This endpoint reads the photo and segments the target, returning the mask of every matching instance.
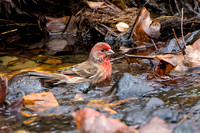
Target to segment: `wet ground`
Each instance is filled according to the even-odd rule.
[[[24,131],[35,132],[59,132],[63,131],[70,132],[76,132],[76,125],[70,113],[86,106],[94,108],[110,117],[119,119],[129,126],[141,127],[144,125],[155,116],[158,116],[171,124],[175,124],[181,121],[185,115],[189,113],[194,109],[199,106],[200,100],[199,73],[184,73],[172,74],[170,78],[164,80],[156,78],[148,79],[148,75],[152,72],[154,66],[150,60],[146,59],[141,59],[137,60],[137,63],[129,62],[125,59],[112,61],[113,71],[112,78],[112,82],[106,82],[97,85],[93,85],[88,82],[74,85],[60,84],[55,84],[52,81],[40,79],[36,77],[32,78],[19,73],[26,71],[34,70],[38,71],[55,72],[70,66],[74,64],[79,63],[87,59],[90,47],[85,48],[81,46],[79,48],[72,46],[67,46],[63,51],[55,50],[54,46],[49,47],[43,38],[39,41],[31,44],[27,42],[12,44],[12,46],[7,46],[1,49],[0,55],[0,73],[6,75],[10,78],[18,73],[18,76],[16,76],[9,81],[10,92],[7,97],[7,101],[11,102],[22,96],[21,91],[26,95],[34,92],[51,91],[57,99],[59,106],[45,111],[41,113],[37,113],[33,111],[24,108],[21,110],[31,115],[32,116],[27,116],[21,113],[12,113],[4,111],[0,114],[0,128],[2,132],[9,132],[16,131],[20,132]],[[180,125],[176,125],[175,132],[181,132],[186,128],[192,132],[196,132],[200,131],[199,119],[200,115],[199,109],[198,109],[184,121]],[[112,114],[104,110],[103,106],[107,106],[117,112]],[[116,101],[127,99],[132,97],[137,98],[116,105]],[[114,54],[111,59],[118,58],[121,54],[119,50]],[[35,48],[30,46],[36,46],[35,43],[39,45]],[[92,100],[98,102],[96,103],[91,103]],[[117,92],[113,93],[116,89],[117,87]],[[107,92],[108,88],[111,90]]]

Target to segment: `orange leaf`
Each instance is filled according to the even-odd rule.
[[[47,59],[49,60],[45,61],[45,63],[48,63],[54,65],[63,63],[62,62],[62,61],[58,59]]]
[[[152,21],[150,17],[150,13],[147,11],[145,7],[144,6],[140,13],[137,20],[132,32],[133,34],[132,33],[132,37],[134,41],[134,43],[135,43],[139,45],[143,45],[152,44],[152,40],[150,39],[154,38],[157,39],[160,35],[160,30],[161,26],[159,22],[153,22],[152,24]],[[153,41],[157,42],[156,40]]]
[[[99,112],[89,108],[84,108],[72,114],[73,117],[76,123],[78,130],[79,133],[86,132],[93,132],[110,133],[136,133],[136,131],[131,130],[128,126],[123,123],[118,119],[105,118],[107,117],[103,114],[102,114]]]
[[[23,111],[21,111],[21,114],[27,117],[30,117],[31,115]]]
[[[162,59],[161,59],[158,65],[157,65],[155,70],[157,74],[159,74],[161,76],[165,76],[171,72],[175,69],[177,65],[174,65]]]
[[[172,131],[172,129],[170,129],[168,124],[163,120],[158,117],[155,117],[143,127],[138,131],[141,133],[171,133]]]
[[[41,93],[32,93],[29,95],[27,95],[23,97],[24,99],[24,103],[25,107],[38,112],[42,112],[46,110],[60,105],[58,103],[57,101],[52,93],[53,92],[43,92]]]
[[[110,108],[106,107],[105,106],[104,110],[109,112],[111,114],[116,114],[118,113],[114,110]]]

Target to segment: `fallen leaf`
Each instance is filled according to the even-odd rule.
[[[48,32],[49,30],[50,34],[59,33],[61,34],[66,32],[67,33],[73,36],[76,35],[77,31],[78,31],[76,21],[76,17],[74,16],[62,16],[64,17],[56,18],[50,17],[46,17],[48,21],[46,25],[46,28]]]
[[[194,45],[190,45],[186,47],[185,52],[186,52],[184,62],[188,62],[184,64],[187,66],[190,67],[196,67],[200,66],[200,57],[199,59],[200,55],[200,39],[199,39],[192,44]]]
[[[109,112],[110,114],[117,113],[117,112],[109,108],[112,108],[121,104],[128,102],[132,100],[137,100],[137,98],[135,97],[130,97],[132,98],[117,101],[112,103],[108,103],[108,100],[106,99],[100,99],[90,100],[87,104],[86,106],[91,107],[102,109]]]
[[[29,95],[27,95],[23,97],[24,99],[24,103],[25,107],[37,112],[42,112],[46,110],[54,107],[59,106],[59,105],[52,92],[43,92],[41,93],[32,93]]]
[[[74,98],[75,100],[73,101],[84,101],[84,97],[83,94],[76,94]]]
[[[116,24],[116,26],[118,30],[118,31],[123,32],[127,31],[129,29],[129,25],[123,22],[120,22]]]
[[[2,56],[4,57],[0,57],[1,62],[2,60],[2,65],[4,66],[8,65],[9,62],[13,61],[18,60],[18,58],[14,56]]]
[[[6,94],[8,90],[8,81],[6,76],[2,76],[4,77],[0,76],[0,108],[4,106],[3,105],[5,101],[6,95],[8,94]]]
[[[58,59],[47,59],[49,60],[45,61],[45,63],[48,63],[54,65],[63,63],[62,62],[62,61]]]
[[[24,102],[23,98],[18,98],[17,100],[13,102],[7,107],[7,111],[11,113],[12,114],[18,114],[21,110],[23,106],[23,100]]]
[[[111,114],[116,114],[118,113],[114,110],[110,108],[106,107],[105,106],[104,110],[109,112]]]
[[[134,41],[134,43],[139,44],[137,45],[142,45],[153,44],[152,40],[151,40],[152,38],[157,39],[159,38],[160,34],[160,30],[161,26],[159,22],[152,22],[151,17],[150,19],[150,14],[146,9],[144,6],[140,13],[137,20],[132,32],[132,37]],[[154,40],[155,44],[157,41],[158,40]]]
[[[27,62],[16,62],[16,64],[13,64],[13,66],[8,67],[8,69],[13,71],[14,70],[19,70],[27,68],[33,68],[39,66],[37,65],[40,65],[35,62],[30,60],[25,61]]]
[[[60,33],[64,32],[64,30],[66,27],[67,22],[68,22],[70,17],[68,16],[63,16],[65,17],[56,18],[50,17],[46,17],[49,22],[47,22],[46,27],[47,30],[53,33],[59,33],[60,31]]]
[[[151,120],[144,126],[139,130],[139,133],[172,133],[173,130],[170,128],[168,123],[167,123],[163,120],[156,116],[157,117],[155,117]]]
[[[23,63],[27,62],[29,60],[25,58],[19,58],[16,60],[8,62],[7,66],[8,64],[8,66],[12,66],[20,62]]]
[[[34,122],[38,117],[31,117],[29,118],[25,121],[23,121],[24,126],[25,125],[29,125],[29,124]]]
[[[21,114],[27,117],[28,117],[32,116],[30,114],[23,111],[21,111]]]
[[[181,72],[183,72],[187,69],[185,65],[183,64],[184,56],[181,51],[180,53],[174,54],[157,55],[155,57],[160,60],[165,60],[163,61],[170,63],[167,65],[171,65],[174,66],[175,67],[174,71]],[[171,71],[169,70],[171,69],[167,70],[169,72]],[[173,70],[173,67],[172,68],[171,70]]]
[[[93,9],[102,8],[106,7],[102,5],[105,3],[103,2],[97,2],[87,1],[88,6]]]
[[[13,130],[10,126],[4,125],[6,126],[0,126],[0,131],[3,133],[12,133],[13,131]]]
[[[162,59],[161,59],[159,63],[156,67],[155,70],[156,74],[160,75],[161,76],[166,76],[167,75],[175,69],[177,65],[174,65]]]
[[[78,130],[79,133],[86,132],[91,133],[89,132],[93,133],[97,132],[102,133],[136,133],[136,130],[131,129],[126,125],[119,120],[120,119],[116,119],[106,118],[107,117],[103,114],[102,114],[99,112],[89,108],[84,108],[74,113],[72,113],[72,115],[76,123]]]

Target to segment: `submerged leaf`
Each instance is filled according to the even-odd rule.
[[[49,60],[45,61],[45,63],[52,64],[52,65],[61,64],[63,62],[61,60],[57,59],[47,59]]]
[[[24,102],[23,98],[18,98],[18,99],[10,104],[7,108],[8,112],[14,114],[15,113],[19,113],[21,110],[23,106],[23,100]]]
[[[157,117],[154,117],[152,120],[139,130],[140,133],[171,133],[172,131],[172,129],[170,128],[168,123],[161,119]]]
[[[134,130],[132,130],[126,125],[119,120],[117,119],[105,118],[107,117],[103,114],[102,114],[99,112],[89,108],[84,108],[72,114],[73,117],[76,123],[78,130],[79,133],[85,132],[90,133],[96,132],[109,133],[136,133],[136,131]]]
[[[41,93],[32,93],[29,95],[27,95],[23,97],[24,99],[24,103],[25,107],[37,112],[42,112],[46,110],[54,107],[59,106],[59,105],[52,92],[43,92]]]
[[[117,106],[123,104],[132,100],[136,100],[139,98],[133,97],[130,98],[126,99],[117,101],[112,103],[109,103],[107,99],[100,99],[90,100],[87,104],[87,106],[91,107],[100,108],[98,109],[103,109],[110,112],[112,115],[112,113],[116,113],[117,112],[111,109],[109,109]]]

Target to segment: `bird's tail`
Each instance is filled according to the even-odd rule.
[[[50,79],[59,81],[59,84],[61,80],[63,82],[67,83],[69,78],[65,75],[62,74],[52,73],[39,72],[35,71],[28,71],[27,74],[29,76],[33,76],[38,78],[49,79]]]

